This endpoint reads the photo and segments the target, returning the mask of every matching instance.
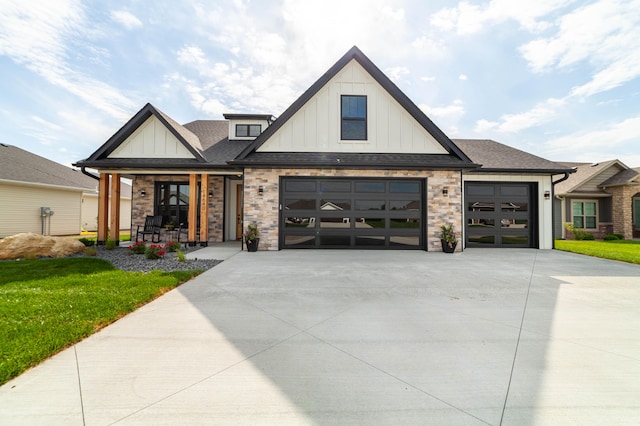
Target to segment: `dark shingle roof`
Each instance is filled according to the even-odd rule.
[[[452,141],[475,163],[483,165],[479,171],[488,172],[514,172],[537,173],[561,173],[573,171],[571,168],[545,159],[515,148],[500,143],[492,140],[480,139],[453,139]]]
[[[75,170],[45,158],[11,145],[0,144],[0,180],[5,180],[67,187],[80,188],[86,190],[95,190],[97,186],[98,181],[81,173],[79,170]]]
[[[617,160],[602,161],[604,162],[594,163],[572,162],[566,162],[560,163],[567,167],[573,168],[576,171],[568,179],[556,185],[556,194],[562,194],[569,193],[580,188],[585,183],[611,167],[616,167],[623,171],[626,167]]]

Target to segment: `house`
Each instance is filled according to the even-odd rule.
[[[11,145],[0,144],[0,238],[24,232],[29,232],[46,235],[79,235],[82,229],[90,229],[92,224],[96,222],[97,214],[96,202],[98,198],[97,187],[98,181],[75,170]],[[130,225],[130,217],[125,217],[120,225],[127,229]],[[125,195],[120,201],[126,210],[128,201]]]
[[[439,226],[451,223],[463,236],[461,247],[527,247],[548,249],[553,247],[552,176],[566,176],[574,170],[490,140],[451,140],[358,48],[354,46],[278,117],[254,114],[224,114],[225,120],[199,120],[182,125],[148,103],[92,155],[75,166],[97,169],[100,174],[100,193],[117,192],[121,176],[133,179],[132,226],[141,225],[146,215],[162,215],[165,222],[181,223],[188,228],[188,242],[194,244],[240,239],[243,227],[251,223],[260,226],[260,250],[275,250],[291,248],[363,248],[440,250]],[[120,215],[118,203],[100,198],[98,240],[106,240],[108,224]]]
[[[625,239],[640,238],[640,174],[638,169],[631,169],[617,159],[598,163],[560,163],[565,166],[573,168],[575,172],[567,179],[557,185],[555,195],[555,202],[556,225],[555,234],[560,237],[571,238],[571,233],[563,228],[565,223],[573,224],[577,228],[581,228],[599,238],[612,233],[622,234]]]

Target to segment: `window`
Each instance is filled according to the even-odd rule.
[[[596,229],[597,223],[597,202],[579,201],[573,201],[572,205],[573,219],[573,223],[574,227],[582,229]]]
[[[261,125],[257,124],[236,124],[236,137],[256,137],[260,135],[261,131]]]
[[[341,95],[341,140],[367,140],[367,100],[366,96]]]
[[[156,192],[155,214],[163,216],[163,226],[169,223],[173,223],[174,225],[185,224],[182,226],[188,226],[188,214],[190,191],[188,183],[156,183]]]

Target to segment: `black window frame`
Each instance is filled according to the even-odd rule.
[[[179,203],[179,195],[183,186],[187,188],[186,194],[190,194],[190,185],[189,181],[156,181],[154,186],[155,188],[154,195],[154,214],[163,216],[162,227],[170,223],[176,226],[182,225],[184,227],[188,227],[188,213],[189,201],[184,204],[172,204],[163,207],[163,203],[161,199],[162,194],[168,192],[162,190],[163,187],[168,188],[169,197],[171,197],[172,191],[171,186],[176,186],[176,199]],[[197,223],[199,223],[200,217],[200,185],[198,182],[196,199],[197,207]]]
[[[235,133],[236,137],[255,137],[259,136],[262,130],[262,124],[236,124]],[[257,134],[252,134],[252,130],[257,130]],[[242,132],[239,130],[242,129]]]
[[[341,140],[368,140],[368,101],[366,95],[341,95],[340,101],[341,117]],[[348,112],[343,109],[344,103],[345,98],[360,98],[364,99],[364,117],[346,115]],[[353,123],[356,122],[364,122],[363,134],[359,137],[349,137],[345,135],[345,123]]]

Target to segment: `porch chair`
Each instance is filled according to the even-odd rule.
[[[142,235],[142,241],[146,241],[146,235],[151,235],[151,242],[160,242],[160,232],[162,227],[162,223],[163,217],[160,215],[155,216],[147,215],[145,221],[145,225],[137,225],[136,236],[136,242],[140,241],[139,240],[139,235]],[[153,240],[156,235],[157,237],[157,241]],[[141,232],[140,228],[143,228]]]

